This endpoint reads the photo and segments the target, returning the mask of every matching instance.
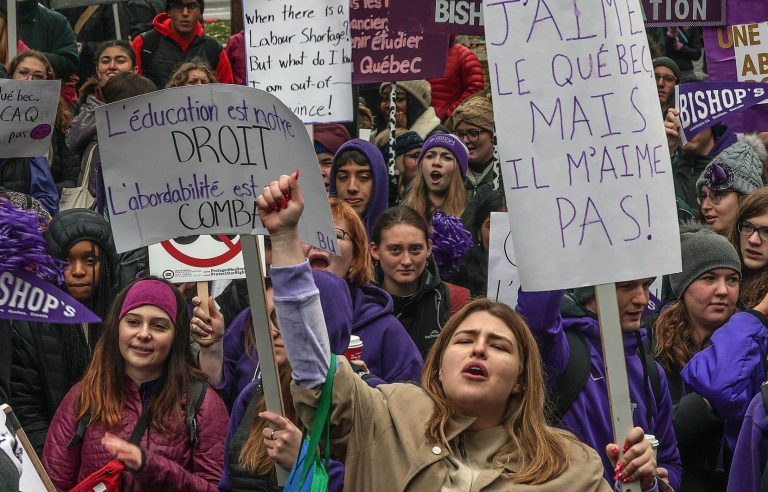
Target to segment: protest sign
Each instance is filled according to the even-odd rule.
[[[502,302],[513,308],[517,305],[518,291],[520,284],[516,258],[512,241],[507,213],[499,212],[492,212],[490,229],[487,297],[497,302]]]
[[[430,33],[419,30],[403,30],[389,27],[389,16],[390,0],[350,0],[350,29],[352,40],[353,82],[358,84],[391,81],[414,80],[441,77],[445,75],[448,45],[448,34]]]
[[[391,0],[390,5],[390,20],[389,24],[392,29],[409,29],[437,33],[484,36],[484,24],[482,8],[482,0],[433,0],[414,2],[403,0]]]
[[[306,206],[299,227],[302,240],[335,254],[337,245],[324,185],[312,142],[299,119],[277,97],[260,90],[232,85],[210,84],[162,90],[99,107],[96,116],[107,204],[117,250],[121,252],[173,238],[197,234],[267,234],[259,218],[255,200],[263,188],[281,175],[292,175],[299,167]]]
[[[175,283],[186,282],[244,278],[245,272],[239,237],[230,238],[226,235],[200,235],[166,241],[148,246],[150,273]]]
[[[342,121],[351,121],[353,117],[351,76],[352,54],[351,41],[349,33],[349,9],[347,0],[305,0],[300,3],[288,0],[266,2],[259,0],[244,0],[243,10],[248,82],[250,86],[271,92],[282,101],[305,123],[318,123]]]
[[[56,490],[45,470],[31,443],[22,428],[17,417],[10,406],[3,403],[0,407],[0,434],[7,433],[12,436],[17,440],[18,446],[22,449],[20,458],[22,468],[19,485],[19,492],[40,492],[44,491],[53,492]],[[0,453],[4,452],[0,449]]]
[[[33,273],[25,271],[2,271],[0,275],[0,318],[39,322],[71,324],[86,323],[96,323],[101,321],[99,317],[66,293],[49,283],[39,278]]]
[[[0,79],[0,158],[19,157],[33,157],[46,155],[49,149],[54,122],[57,111],[61,81],[57,80],[34,81]]]
[[[728,0],[727,26],[703,29],[705,51],[709,81],[719,81],[768,82],[768,39],[766,39],[765,28],[758,25],[768,20],[768,2],[761,0]],[[768,105],[761,104],[726,118],[725,123],[735,132],[764,131],[768,126]],[[738,47],[739,55],[735,52]]]
[[[681,266],[678,231],[670,158],[659,114],[659,104],[639,2],[555,2],[541,0],[524,3],[485,2],[486,35],[495,115],[516,115],[495,120],[512,232],[523,289],[532,291],[557,289],[609,283],[679,271]],[[649,250],[657,253],[650,262]]]
[[[719,82],[707,82],[703,83],[691,83],[675,86],[675,106],[680,112],[679,116],[682,129],[681,139],[684,144],[697,133],[716,124],[728,116],[743,111],[768,98],[768,83]]]
[[[689,26],[721,26],[726,24],[726,18],[727,0],[641,0],[646,27]]]

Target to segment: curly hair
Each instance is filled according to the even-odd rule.
[[[655,326],[655,354],[657,362],[663,367],[668,374],[677,374],[697,352],[709,344],[709,336],[700,345],[695,340],[691,329],[692,323],[683,297],[662,313],[657,320]]]
[[[207,62],[199,58],[193,58],[193,59],[178,66],[167,83],[166,88],[185,86],[189,78],[189,73],[193,70],[198,70],[204,72],[208,79],[208,83],[216,83],[217,79],[215,73]]]

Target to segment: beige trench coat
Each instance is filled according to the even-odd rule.
[[[432,400],[417,386],[412,384],[387,384],[372,389],[354,373],[346,360],[340,357],[339,369],[335,378],[331,418],[332,454],[345,462],[345,490],[357,492],[428,491],[440,490],[446,479],[449,469],[446,460],[450,450],[435,442],[428,441],[425,436],[426,423],[433,410]],[[608,492],[613,489],[603,478],[602,462],[594,450],[580,443],[568,442],[571,464],[567,471],[555,479],[543,485],[515,485],[510,478],[521,466],[512,456],[503,470],[491,468],[480,474],[469,492],[481,491],[544,492]],[[292,391],[295,405],[303,422],[311,425],[320,390],[307,390],[293,384]],[[475,419],[462,417],[451,420],[446,433],[449,443],[468,427]]]

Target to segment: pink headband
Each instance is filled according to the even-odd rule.
[[[175,325],[177,312],[177,302],[175,294],[169,285],[159,280],[148,279],[136,282],[129,290],[125,298],[119,314],[119,319],[121,319],[131,310],[135,308],[147,305],[155,306],[162,310],[170,317],[171,320]]]

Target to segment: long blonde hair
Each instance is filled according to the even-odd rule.
[[[519,347],[521,371],[517,381],[523,389],[520,393],[510,395],[506,411],[501,424],[507,434],[507,441],[493,456],[493,466],[502,469],[511,454],[519,455],[523,467],[512,477],[515,483],[535,485],[550,481],[565,472],[570,467],[570,457],[566,443],[577,439],[569,432],[549,426],[545,420],[545,389],[542,362],[538,347],[530,329],[516,312],[504,304],[481,298],[468,304],[450,318],[427,356],[422,377],[422,388],[434,403],[434,411],[427,423],[425,434],[427,439],[449,447],[445,431],[449,422],[455,414],[445,395],[439,375],[443,356],[454,333],[468,316],[476,312],[487,312],[505,323],[515,336]]]
[[[403,203],[417,211],[429,223],[435,210],[439,208],[445,212],[456,217],[461,217],[464,211],[466,204],[466,191],[459,167],[457,162],[454,168],[450,183],[446,192],[446,197],[444,203],[439,207],[436,207],[429,199],[428,190],[422,170],[421,171],[421,160],[419,163],[419,171],[413,181],[412,187],[410,192]]]

